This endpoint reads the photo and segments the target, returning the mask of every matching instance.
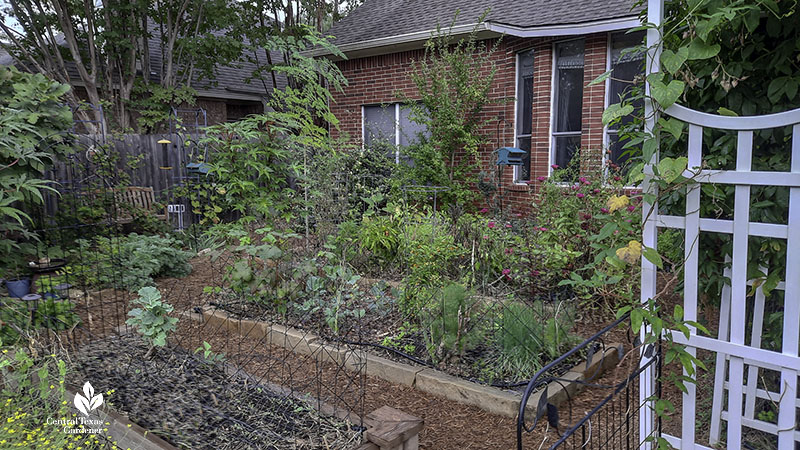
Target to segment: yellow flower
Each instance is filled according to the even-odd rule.
[[[622,247],[616,251],[616,255],[622,260],[630,264],[634,264],[640,259],[642,251],[642,246],[640,242],[631,239],[626,247]]]
[[[625,195],[618,196],[614,195],[614,196],[610,197],[607,203],[607,206],[610,212],[613,212],[619,209],[621,209],[629,205],[630,202],[628,197]]]

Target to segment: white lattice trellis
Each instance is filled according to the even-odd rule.
[[[686,320],[696,321],[698,309],[698,241],[701,232],[726,233],[732,235],[733,250],[729,260],[730,269],[726,274],[732,283],[724,289],[721,301],[719,329],[717,337],[699,335],[693,328],[688,339],[681,333],[673,332],[673,338],[695,355],[698,348],[716,353],[710,436],[695,436],[697,398],[695,385],[688,384],[682,403],[682,427],[680,437],[663,435],[674,447],[682,449],[707,449],[721,440],[722,422],[727,423],[725,443],[730,450],[742,448],[743,426],[777,436],[778,448],[784,450],[795,449],[795,441],[800,442],[800,433],[796,428],[798,375],[800,371],[798,344],[800,336],[800,109],[778,114],[753,117],[728,117],[698,112],[674,104],[663,113],[689,124],[688,169],[684,175],[695,181],[687,187],[685,216],[659,215],[657,204],[645,204],[643,213],[645,220],[643,245],[656,247],[658,227],[683,229],[685,234],[684,315]],[[776,288],[784,291],[783,322],[781,353],[761,348],[765,297],[761,289],[757,290],[753,303],[753,323],[748,341],[746,334],[748,287],[753,281],[747,279],[748,241],[750,237],[763,237],[787,240],[785,279]],[[752,171],[753,131],[792,126],[791,172]],[[789,189],[788,224],[750,222],[751,186],[777,186]],[[701,170],[703,129],[728,130],[738,133],[736,165],[733,170]],[[705,183],[735,185],[734,215],[732,220],[701,218],[700,213],[701,186]],[[656,267],[646,260],[642,261],[642,300],[646,301],[656,295]],[[777,424],[755,418],[755,402],[759,398],[778,402]],[[758,388],[757,379],[762,368],[780,372],[780,392],[770,392]],[[648,68],[659,67],[658,31],[650,30],[648,34]],[[663,17],[663,0],[649,0],[649,22],[660,25]],[[641,436],[648,436],[653,428],[653,412],[644,407],[640,418]],[[654,395],[653,373],[645,371],[642,375],[642,401]],[[646,129],[652,130],[657,119],[648,104]],[[652,192],[648,182],[652,169],[647,167],[644,190]],[[748,373],[745,386],[745,365]],[[651,163],[658,161],[657,154]]]

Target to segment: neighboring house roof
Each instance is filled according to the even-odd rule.
[[[475,28],[481,15],[488,10],[484,23],[478,26],[478,31],[487,35],[505,34],[525,37],[571,35],[630,28],[639,24],[637,18],[639,10],[632,10],[634,0],[419,0],[367,0],[328,31],[335,37],[333,43],[346,53],[376,53],[380,48],[385,52],[402,50],[404,45],[427,40],[438,25],[445,29],[453,23],[452,34],[469,33]],[[324,51],[318,50],[315,55],[325,55]],[[458,18],[452,23],[457,10]]]
[[[191,85],[197,92],[198,97],[232,100],[261,101],[264,97],[269,96],[274,88],[271,76],[266,75],[263,84],[260,79],[249,80],[257,66],[244,59],[230,65],[216,65],[213,79],[199,79],[196,74]],[[151,37],[148,40],[151,72],[148,77],[151,82],[158,83],[162,60],[159,31],[153,22],[149,22]],[[68,75],[73,86],[83,86],[82,81],[75,64],[67,60],[66,65]],[[0,65],[19,65],[15,59],[4,50],[0,50]],[[255,56],[251,52],[248,56],[256,58],[260,62],[266,65],[267,57],[265,49],[257,49]],[[287,81],[285,75],[280,74],[276,77],[277,87],[280,91],[286,87]],[[279,51],[270,51],[273,64],[282,61],[283,57]],[[56,38],[63,43],[61,36]],[[222,32],[216,32],[217,36]]]

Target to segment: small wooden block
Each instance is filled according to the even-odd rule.
[[[382,449],[386,449],[403,448],[405,442],[417,435],[422,429],[424,422],[423,420],[387,406],[384,406],[376,410],[366,416],[365,421],[368,428],[366,432],[367,440],[376,444]]]

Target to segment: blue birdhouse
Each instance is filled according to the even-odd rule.
[[[497,153],[497,165],[521,166],[523,163],[523,158],[527,155],[526,151],[519,148],[507,147],[503,147],[494,151]]]

